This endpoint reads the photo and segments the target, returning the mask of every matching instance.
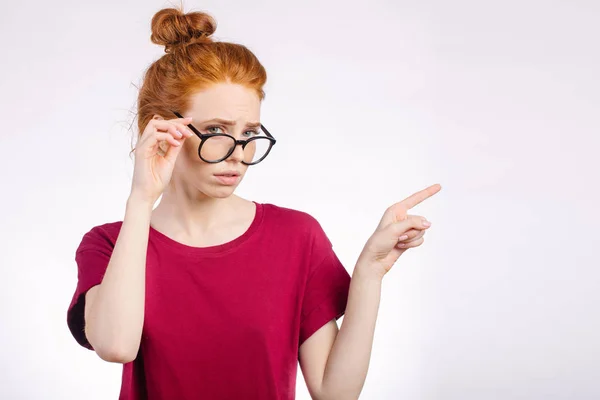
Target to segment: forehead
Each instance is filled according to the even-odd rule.
[[[260,99],[254,90],[241,85],[228,83],[215,84],[195,93],[191,96],[190,109],[185,111],[197,121],[212,118],[220,118],[238,121],[242,123],[250,121],[259,121],[260,111]]]

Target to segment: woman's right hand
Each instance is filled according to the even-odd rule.
[[[175,162],[186,138],[195,135],[186,125],[192,122],[192,118],[180,118],[168,120],[155,116],[147,125],[137,143],[134,151],[135,157],[134,170],[132,182],[131,195],[153,204],[160,196],[170,181]],[[167,141],[168,148],[163,156],[159,152],[159,146],[162,141]]]

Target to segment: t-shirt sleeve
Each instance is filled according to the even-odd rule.
[[[345,312],[349,291],[351,277],[333,250],[332,244],[319,224],[316,222],[310,260],[312,264],[309,269],[309,274],[304,291],[301,314],[299,346],[316,331],[334,318],[339,319]]]
[[[112,253],[114,246],[114,242],[106,230],[100,227],[96,227],[85,234],[75,254],[75,260],[77,265],[78,277],[76,288],[67,312],[67,324],[73,336],[79,344],[93,351],[93,348],[87,339],[84,331],[85,321],[84,317],[85,303],[85,295],[90,288],[101,283]]]

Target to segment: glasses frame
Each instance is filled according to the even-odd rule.
[[[202,140],[198,148],[198,155],[204,162],[211,163],[218,163],[227,159],[234,152],[236,147],[240,144],[243,150],[249,142],[259,139],[265,138],[261,136],[244,140],[239,140],[228,134],[219,133],[217,134],[203,134],[191,124],[186,125]],[[201,150],[206,140],[215,136],[227,136],[233,139],[235,143],[225,157],[217,161],[208,161],[201,156]],[[265,159],[270,152],[272,148],[276,143],[276,140],[262,124],[260,126],[261,130],[265,132],[267,138],[271,143],[264,156],[263,156],[257,161],[249,163],[242,161],[243,165],[255,165]],[[179,118],[184,118],[181,114],[175,111],[171,111]]]

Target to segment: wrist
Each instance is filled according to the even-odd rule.
[[[131,209],[140,210],[140,209],[149,211],[151,212],[156,201],[140,195],[134,192],[131,192],[126,203],[126,207],[129,211]]]
[[[382,267],[380,265],[366,262],[359,260],[355,266],[352,278],[355,278],[378,283],[382,283],[385,272],[382,271]]]

